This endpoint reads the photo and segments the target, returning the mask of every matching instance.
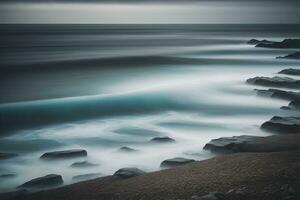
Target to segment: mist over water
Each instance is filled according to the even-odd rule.
[[[288,67],[299,68],[299,61],[274,59],[275,57],[287,54],[295,50],[259,49],[245,43],[252,38],[278,40],[291,37],[299,37],[300,31],[289,29],[280,32],[275,28],[264,29],[260,26],[254,27],[241,26],[221,27],[219,31],[213,26],[148,26],[136,25],[130,29],[123,26],[67,26],[67,30],[61,30],[59,25],[30,25],[20,33],[14,26],[2,26],[1,46],[6,48],[5,59],[1,64],[1,102],[0,106],[1,124],[0,152],[10,152],[17,153],[21,156],[0,162],[1,174],[16,173],[17,177],[9,179],[0,179],[0,191],[10,190],[30,179],[52,173],[61,174],[65,184],[73,183],[72,176],[90,173],[100,173],[104,176],[113,174],[118,169],[124,167],[137,167],[146,171],[159,170],[160,163],[165,159],[176,157],[184,157],[202,160],[211,157],[211,153],[201,150],[209,140],[221,137],[239,135],[255,135],[264,136],[270,134],[259,130],[260,125],[274,115],[291,116],[291,111],[279,110],[281,106],[288,103],[284,101],[257,97],[253,90],[258,87],[245,84],[246,79],[255,76],[275,76],[277,71]],[[38,158],[46,151],[72,149],[81,148],[88,150],[88,158],[55,161],[43,161]],[[79,169],[69,167],[73,162],[84,160],[99,164],[95,167]],[[156,144],[149,141],[154,137],[167,136],[175,139],[176,143],[164,144]],[[119,147],[127,146],[139,150],[135,153],[120,152]],[[37,27],[44,26],[43,30]]]

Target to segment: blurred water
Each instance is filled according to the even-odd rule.
[[[245,43],[252,38],[279,40],[289,37],[299,37],[300,33],[297,29],[284,29],[275,27],[247,26],[218,27],[214,26],[137,26],[125,26],[33,25],[22,26],[2,25],[1,30],[1,52],[5,56],[1,64],[1,102],[0,106],[1,126],[0,152],[15,152],[21,156],[5,161],[0,161],[1,174],[8,173],[17,173],[16,178],[0,179],[0,191],[11,190],[25,181],[51,173],[62,174],[65,184],[73,183],[72,176],[98,172],[104,176],[112,174],[121,167],[138,167],[146,171],[158,170],[160,162],[168,158],[181,156],[198,160],[209,158],[211,154],[202,150],[205,143],[212,139],[220,137],[246,134],[263,136],[270,134],[260,131],[259,126],[274,115],[300,115],[290,111],[280,110],[279,107],[288,104],[285,101],[256,97],[253,88],[260,88],[244,84],[247,78],[255,76],[275,76],[276,72],[286,67],[300,68],[299,61],[287,60],[275,60],[276,56],[284,55],[296,50],[259,49]],[[62,150],[72,148],[85,148],[88,152],[88,158],[46,162],[38,159],[44,152],[52,150]],[[79,169],[70,168],[71,164],[77,160],[87,160],[100,165],[91,168]],[[157,136],[169,136],[177,141],[172,144],[154,144],[148,141]],[[132,154],[118,151],[124,145],[140,151]]]

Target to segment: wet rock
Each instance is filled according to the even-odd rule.
[[[300,59],[300,52],[294,52],[296,53],[292,53],[285,56],[281,56],[275,58],[279,59]]]
[[[12,158],[18,156],[18,154],[10,153],[6,153],[0,152],[0,160],[3,160]]]
[[[247,44],[258,45],[256,44],[265,43],[274,43],[272,41],[264,40],[263,40],[252,39],[248,41]]]
[[[139,176],[140,175],[145,174],[145,172],[137,168],[122,168],[120,169],[114,173],[114,176],[117,176],[123,178],[130,178],[135,176]]]
[[[87,180],[100,177],[103,175],[100,173],[89,173],[87,174],[78,175],[71,178],[74,180],[78,180],[82,181],[83,180]]]
[[[14,174],[10,173],[11,174],[0,174],[0,180],[3,179],[7,179],[16,177],[18,175]]]
[[[169,137],[156,137],[152,139],[151,138],[151,142],[164,143],[175,142],[175,140]]]
[[[296,99],[300,99],[300,92],[285,91],[276,89],[272,89],[264,90],[257,89],[254,91],[256,91],[258,96],[268,97],[272,98],[276,98],[280,99],[287,100],[291,101]]]
[[[288,108],[299,109],[300,109],[300,99],[296,99],[292,101],[291,101],[288,106],[290,107]]]
[[[277,72],[280,74],[293,75],[298,75],[296,76],[300,75],[300,69],[288,68],[290,69],[286,69],[279,71],[281,72]]]
[[[296,80],[288,77],[280,77],[276,76],[271,78],[269,77],[257,77],[251,78],[246,81],[249,84],[258,85],[272,87],[276,87],[293,88],[300,89],[300,80]]]
[[[229,200],[226,195],[226,194],[218,192],[212,192],[210,193],[209,193],[206,195],[200,197],[196,199],[193,200]]]
[[[63,184],[63,180],[61,175],[53,174],[48,174],[48,175],[41,177],[33,179],[19,186],[18,188],[42,188],[58,186],[62,184]]]
[[[87,156],[87,152],[86,150],[78,149],[71,149],[73,150],[57,151],[44,153],[40,158],[43,159],[63,159],[72,158],[81,157],[85,157]]]
[[[266,122],[261,125],[261,129],[271,132],[283,134],[290,133],[300,133],[300,118],[298,117],[284,117],[274,116],[272,119]]]
[[[256,47],[273,48],[280,48],[284,49],[289,48],[300,48],[300,39],[284,39],[283,41],[279,42],[261,42],[256,45]]]
[[[78,168],[82,168],[93,167],[98,166],[98,164],[87,162],[89,161],[83,161],[79,162],[74,162],[73,165],[72,163],[70,167]]]
[[[194,162],[196,161],[192,159],[188,159],[180,157],[175,157],[177,158],[168,159],[163,161],[160,165],[162,167],[174,167],[187,164],[190,163]]]
[[[137,150],[126,146],[122,147],[118,150],[121,152],[125,152],[128,153],[139,152]]]
[[[292,109],[288,106],[281,106],[280,109],[285,110],[290,110]]]

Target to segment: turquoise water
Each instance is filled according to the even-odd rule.
[[[50,173],[62,174],[65,184],[73,183],[72,177],[80,174],[100,172],[103,176],[112,174],[121,167],[137,167],[146,171],[160,170],[159,163],[165,159],[179,156],[201,160],[214,156],[202,150],[205,143],[214,138],[244,134],[265,136],[270,134],[259,130],[261,124],[275,115],[298,115],[300,114],[278,109],[289,102],[279,100],[257,97],[253,89],[260,88],[245,84],[246,79],[255,76],[275,76],[279,70],[289,67],[300,68],[300,62],[291,60],[276,60],[276,56],[284,55],[296,50],[259,49],[245,43],[252,38],[278,40],[289,37],[299,37],[300,32],[294,31],[256,27],[228,27],[224,30],[219,30],[215,27],[194,28],[176,27],[117,27],[77,26],[70,31],[53,27],[40,29],[36,25],[17,33],[14,27],[4,27],[2,33],[7,39],[0,44],[9,48],[5,52],[6,58],[1,65],[1,102],[0,106],[1,126],[0,152],[15,152],[21,156],[0,162],[1,173],[17,173],[15,178],[0,180],[0,191],[10,190],[30,179]],[[100,165],[92,168],[76,169],[68,167],[77,160],[67,160],[55,162],[46,162],[38,159],[44,152],[52,150],[61,150],[81,147],[88,151],[88,157],[78,161],[87,160]],[[157,136],[169,136],[177,141],[172,144],[154,144],[148,141]],[[139,153],[127,154],[117,150],[123,146],[139,149]]]

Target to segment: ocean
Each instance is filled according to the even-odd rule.
[[[199,160],[210,158],[212,154],[202,149],[205,144],[215,138],[238,135],[252,135],[265,136],[271,134],[260,130],[260,125],[274,115],[287,116],[300,116],[299,113],[279,109],[286,101],[258,97],[254,90],[262,87],[245,84],[246,79],[256,76],[276,76],[276,72],[286,68],[300,68],[300,62],[296,60],[274,59],[278,56],[294,53],[295,49],[274,49],[256,48],[246,42],[252,38],[279,41],[286,38],[300,38],[300,27],[293,25],[216,25],[93,25],[59,24],[2,25],[0,27],[0,49],[1,55],[0,74],[0,152],[18,153],[18,157],[0,161],[0,174],[16,174],[14,178],[6,179],[0,178],[0,192],[9,191],[28,180],[48,174],[62,174],[65,184],[77,182],[71,177],[89,173],[99,173],[103,176],[110,175],[121,167],[137,167],[146,171],[159,170],[161,161],[175,157],[184,157]],[[88,151],[88,157],[68,160],[52,161],[44,161],[38,158],[45,152],[80,148]],[[70,168],[72,162],[85,160],[99,165],[89,168]],[[149,142],[154,137],[169,136],[177,142],[166,144]],[[136,153],[123,152],[118,149],[125,146],[138,150]]]

